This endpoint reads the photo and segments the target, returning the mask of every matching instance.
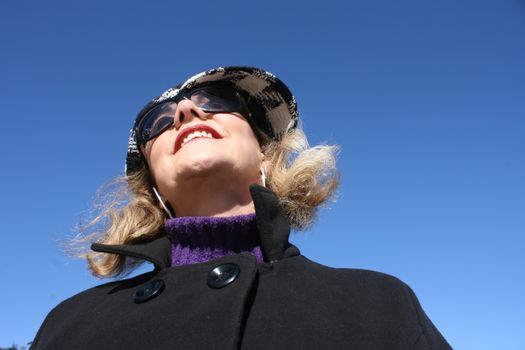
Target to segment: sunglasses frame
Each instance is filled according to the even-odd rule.
[[[238,108],[233,110],[229,109],[210,109],[201,107],[197,105],[196,106],[206,113],[225,113],[238,112],[246,119],[255,132],[253,121],[251,119],[251,114],[248,107],[247,102],[243,96],[235,89],[229,85],[209,84],[207,85],[203,85],[165,100],[153,106],[143,113],[136,125],[135,130],[136,140],[138,145],[144,145],[148,142],[157,137],[167,130],[174,124],[175,116],[172,117],[172,122],[164,127],[158,132],[155,135],[144,138],[140,129],[148,114],[160,106],[173,102],[178,103],[183,100],[189,100],[193,102],[191,99],[192,95],[200,91],[212,88],[221,88],[233,91],[242,105]]]

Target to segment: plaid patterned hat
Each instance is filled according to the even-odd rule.
[[[274,75],[266,71],[254,67],[233,66],[231,67],[221,67],[197,74],[175,87],[169,89],[146,105],[138,114],[130,134],[127,155],[125,173],[129,175],[143,164],[144,159],[138,147],[135,131],[138,122],[144,114],[157,105],[176,96],[180,93],[184,93],[199,86],[215,82],[223,84],[231,84],[246,100],[254,122],[270,139],[279,140],[287,131],[296,128],[299,116],[295,99],[286,85]]]

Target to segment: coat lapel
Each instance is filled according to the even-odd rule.
[[[275,193],[264,187],[255,184],[250,186],[250,191],[254,202],[256,214],[256,222],[262,249],[265,261],[270,262],[276,261],[282,259],[285,255],[286,248],[290,246],[288,242],[290,231],[290,223]]]

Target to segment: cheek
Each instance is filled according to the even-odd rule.
[[[169,143],[166,138],[162,138],[163,134],[156,139],[150,142],[146,145],[145,152],[146,158],[149,168],[154,180],[157,184],[163,180],[172,170],[166,156]]]
[[[238,142],[235,143],[235,148],[234,152],[240,156],[242,162],[251,167],[259,168],[262,161],[262,153],[258,142],[253,134],[251,130],[238,138]]]
[[[145,149],[144,147],[144,152],[147,164],[148,164],[150,171],[154,171],[157,167],[159,160],[160,151],[159,150],[159,144],[158,146],[157,141],[156,139],[147,143]]]

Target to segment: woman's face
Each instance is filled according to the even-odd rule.
[[[235,184],[246,187],[250,184],[259,182],[261,165],[263,160],[263,155],[256,137],[249,124],[240,113],[205,113],[190,100],[183,100],[178,103],[174,124],[167,130],[146,144],[144,151],[154,181],[161,195],[166,198],[176,197],[179,192],[188,190],[187,186],[192,186],[197,190],[198,184],[206,182],[224,186]]]

